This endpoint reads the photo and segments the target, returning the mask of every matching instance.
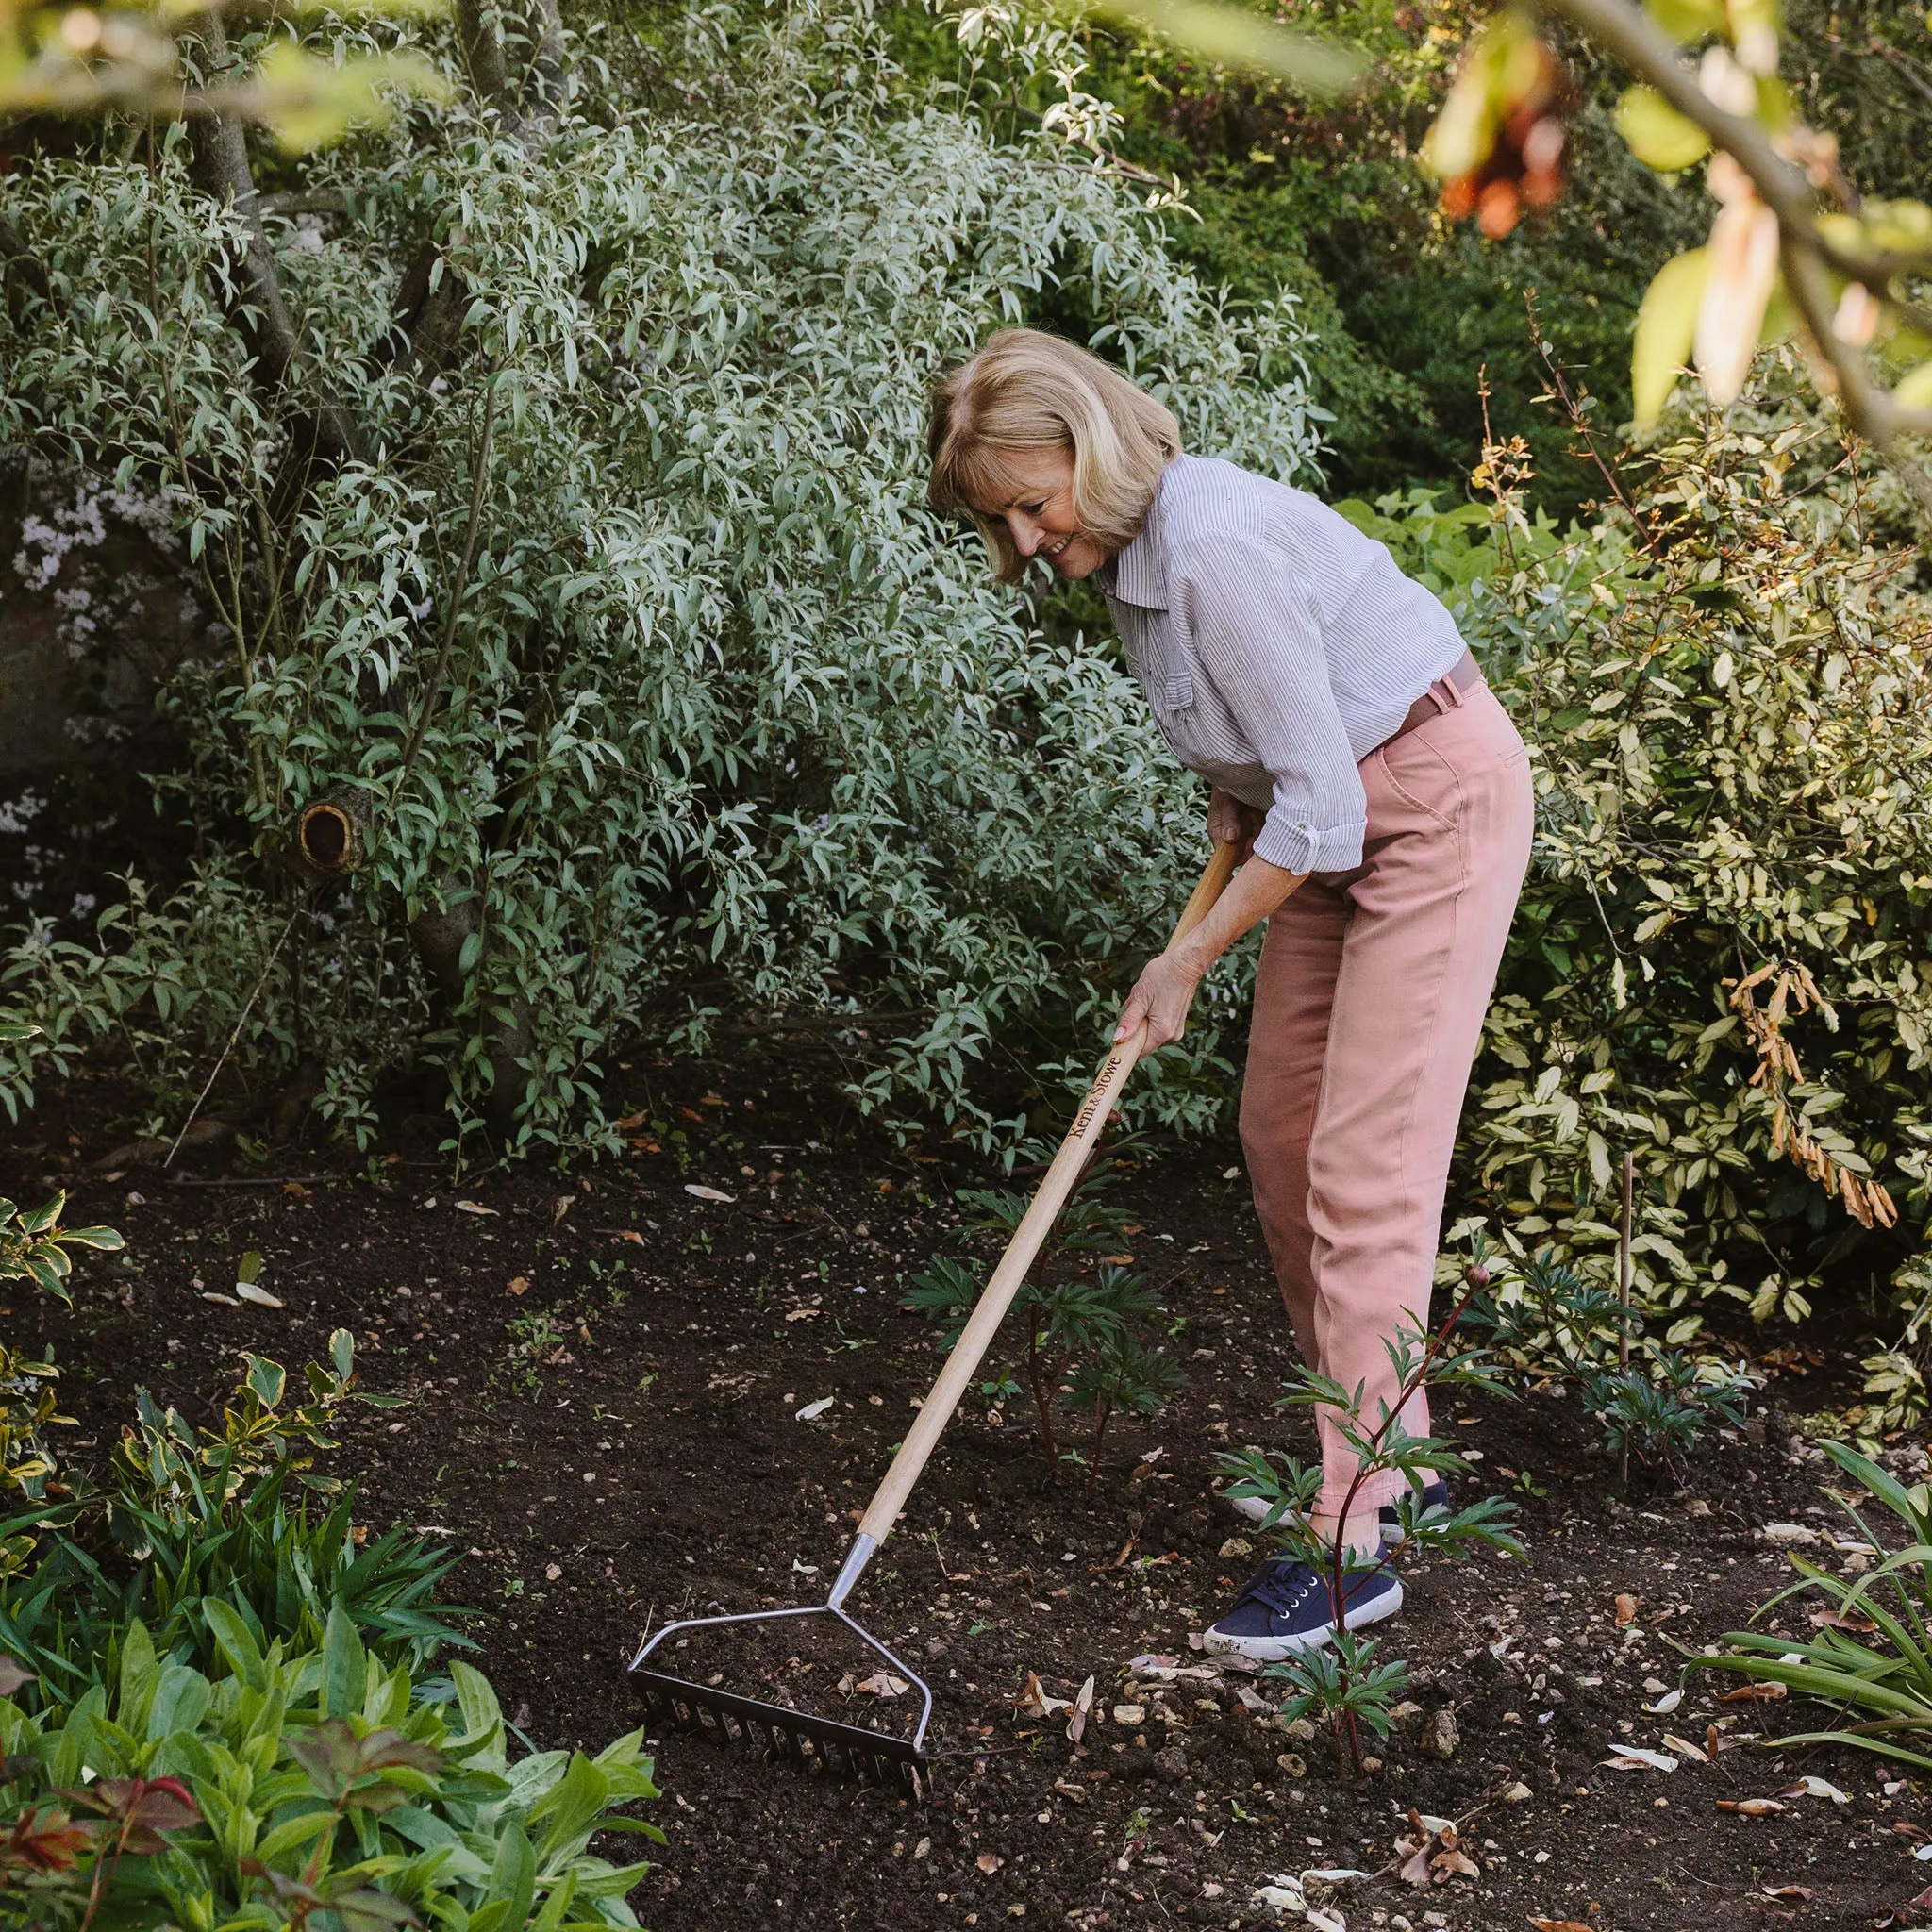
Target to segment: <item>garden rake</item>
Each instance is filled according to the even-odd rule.
[[[1121,1091],[1144,1049],[1145,1026],[1108,1054],[1031,1203],[864,1514],[824,1604],[672,1622],[645,1641],[629,1666],[651,1714],[709,1737],[826,1773],[897,1784],[919,1795],[932,1704],[932,1691],[917,1673],[845,1612],[845,1601],[893,1525],[1104,1130]],[[829,1618],[855,1636],[921,1695],[919,1721],[909,1739],[745,1695],[672,1674],[652,1661],[665,1647],[683,1648],[692,1632]],[[1236,846],[1219,844],[1180,918],[1170,945],[1191,933],[1218,900],[1236,866]]]

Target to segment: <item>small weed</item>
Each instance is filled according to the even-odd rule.
[[[565,1365],[573,1359],[568,1347],[568,1331],[550,1311],[538,1309],[522,1312],[506,1325],[514,1340],[507,1357],[512,1386],[534,1394],[542,1389],[542,1368]]]

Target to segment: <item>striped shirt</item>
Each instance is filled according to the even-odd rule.
[[[1297,874],[1347,870],[1361,863],[1367,803],[1356,765],[1395,732],[1413,702],[1459,659],[1465,646],[1448,611],[1427,590],[1403,575],[1386,550],[1314,497],[1222,460],[1181,456],[1165,472],[1141,535],[1104,566],[1099,578],[1135,675],[1169,744],[1183,764],[1268,815],[1253,849],[1264,859]]]

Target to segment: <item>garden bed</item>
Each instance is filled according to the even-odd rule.
[[[1767,1524],[1794,1525],[1836,1567],[1827,1467],[1789,1419],[1848,1394],[1854,1337],[1759,1336],[1772,1377],[1745,1437],[1706,1438],[1686,1488],[1642,1487],[1625,1503],[1572,1391],[1448,1402],[1443,1417],[1519,1508],[1525,1557],[1405,1563],[1408,1607],[1387,1639],[1416,1669],[1409,1712],[1368,1775],[1341,1781],[1326,1739],[1295,1739],[1250,1706],[1266,1682],[1208,1668],[1188,1642],[1254,1560],[1209,1490],[1213,1453],[1300,1431],[1274,1412],[1288,1338],[1243,1184],[1222,1149],[1166,1151],[1120,1174],[1135,1261],[1164,1293],[1191,1384],[1157,1421],[1116,1423],[1097,1466],[1049,1471],[1025,1400],[971,1399],[850,1607],[933,1683],[935,1767],[925,1800],[820,1781],[654,1730],[669,1848],[633,1903],[654,1932],[740,1932],[766,1926],[1218,1925],[1307,1919],[1257,1894],[1284,1874],[1349,1867],[1374,1874],[1305,1894],[1348,1925],[1521,1926],[1534,1917],[1597,1927],[1874,1926],[1926,1887],[1932,1814],[1897,1773],[1854,1752],[1782,1754],[1749,1743],[1668,1772],[1606,1769],[1611,1746],[1808,1729],[1819,1718],[1793,1703],[1717,1701],[1738,1679],[1692,1675],[1670,1714],[1646,1714],[1693,1651],[1743,1622],[1791,1573]],[[644,1633],[675,1617],[821,1598],[857,1518],[937,1365],[930,1323],[899,1307],[905,1281],[950,1239],[956,1188],[991,1177],[968,1158],[896,1151],[813,1112],[756,1068],[638,1066],[639,1152],[571,1175],[531,1164],[456,1174],[426,1120],[369,1160],[292,1149],[185,1153],[173,1168],[96,1166],[127,1134],[117,1083],[82,1077],[0,1142],[11,1194],[69,1187],[74,1219],[121,1226],[129,1256],[84,1261],[71,1315],[9,1288],[8,1332],[57,1346],[73,1457],[102,1457],[139,1383],[194,1415],[212,1409],[244,1348],[291,1364],[324,1355],[333,1326],[352,1328],[366,1386],[409,1401],[355,1424],[339,1457],[374,1525],[398,1521],[468,1553],[454,1578],[507,1709],[536,1745],[599,1745],[640,1720],[623,1667]],[[1474,1873],[1417,1890],[1394,1869],[1409,1811],[1454,1821]],[[1054,1700],[1095,1677],[1094,1713],[1080,1742],[1020,1705],[1030,1671]],[[833,1655],[814,1653],[800,1700],[878,1710]],[[1839,1788],[1757,1817],[1718,1807],[1772,1794],[1807,1772]],[[247,1250],[281,1307],[223,1303]]]

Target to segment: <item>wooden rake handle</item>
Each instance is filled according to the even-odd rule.
[[[888,1536],[938,1441],[955,1412],[1024,1278],[1078,1179],[1125,1083],[1144,1049],[1146,1024],[1108,1054],[1030,1205],[862,1519],[854,1546],[857,1567],[850,1559],[839,1581],[847,1590],[870,1554]],[[1217,902],[1236,868],[1236,846],[1219,844],[1174,927],[1170,947],[1193,930]],[[835,1589],[834,1604],[842,1598],[844,1589]]]

